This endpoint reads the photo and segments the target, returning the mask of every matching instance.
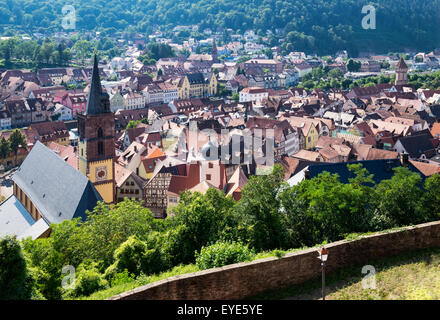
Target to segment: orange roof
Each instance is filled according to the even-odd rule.
[[[425,163],[417,161],[410,160],[411,164],[412,164],[426,176],[428,177],[437,173],[440,173],[440,166],[436,164]]]
[[[154,147],[154,149],[149,153],[145,159],[159,158],[165,156],[165,155],[160,148],[156,147]]]
[[[440,123],[434,123],[432,129],[431,128],[431,133],[434,138],[440,138]]]

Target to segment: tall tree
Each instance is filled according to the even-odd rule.
[[[24,149],[25,150],[27,150],[27,146],[26,137],[21,133],[19,129],[17,129],[13,131],[14,132],[10,135],[9,140],[11,149],[15,156],[15,165],[17,162],[17,158],[20,147]]]
[[[243,235],[244,239],[240,239],[250,244],[250,246],[258,250],[268,250],[280,248],[285,248],[287,244],[287,229],[285,225],[285,220],[280,209],[280,201],[277,195],[283,185],[284,173],[283,167],[279,165],[275,165],[271,174],[259,176],[252,176],[242,191],[242,197],[236,208],[238,216],[240,217],[240,224],[237,231],[239,235]]]
[[[2,137],[2,138],[0,141],[0,158],[4,159],[8,157],[9,156],[11,152],[11,148],[10,143],[9,141],[4,138],[6,137]]]

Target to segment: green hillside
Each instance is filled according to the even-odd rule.
[[[373,1],[359,0],[196,0],[74,0],[68,3],[75,7],[77,19],[76,30],[99,30],[105,33],[112,33],[123,31],[130,33],[139,32],[150,35],[159,25],[164,32],[177,25],[199,25],[201,30],[208,28],[229,28],[242,33],[251,28],[263,37],[268,29],[275,33],[278,29],[287,40],[281,45],[288,50],[302,50],[321,54],[332,53],[340,49],[348,49],[353,55],[359,52],[372,51],[388,52],[407,49],[430,50],[439,46],[440,0],[425,1],[421,0],[379,0]],[[0,19],[3,31],[13,26],[29,32],[61,31],[62,8],[67,2],[58,0],[0,0]],[[362,7],[367,4],[374,5],[377,13],[376,30],[362,30],[361,23],[363,16]],[[279,40],[273,36],[270,44],[277,45]]]

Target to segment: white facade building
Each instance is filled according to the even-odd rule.
[[[240,92],[239,97],[239,102],[262,102],[262,100],[267,99],[269,94],[267,90],[263,88],[257,87],[247,87],[249,88],[245,88]]]
[[[55,105],[55,109],[53,113],[53,116],[60,115],[58,119],[58,121],[68,121],[73,119],[72,114],[72,110],[66,106],[58,103]]]

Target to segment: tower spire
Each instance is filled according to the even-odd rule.
[[[106,105],[105,100],[106,94],[103,94],[101,84],[99,72],[98,61],[96,52],[95,48],[94,55],[94,63],[92,72],[92,76],[90,85],[90,89],[87,104],[86,111],[86,115],[94,115],[109,112]]]
[[[213,38],[212,55],[211,53],[212,57],[213,63],[218,63],[218,50],[216,44],[215,38]]]

